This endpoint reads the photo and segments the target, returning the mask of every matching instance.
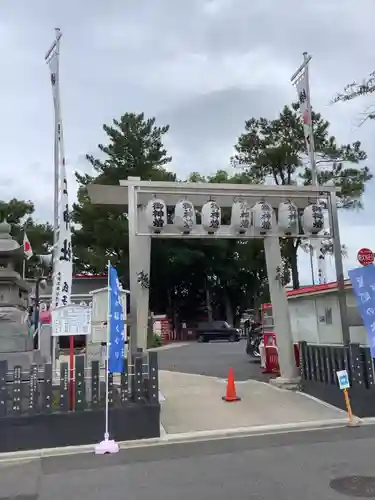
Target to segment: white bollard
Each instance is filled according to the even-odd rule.
[[[259,347],[261,364],[261,368],[264,369],[266,368],[266,348],[264,344],[264,343],[263,339],[260,343]]]

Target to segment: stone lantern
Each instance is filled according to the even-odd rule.
[[[1,222],[0,225],[0,360],[7,360],[9,369],[17,364],[26,368],[33,362],[37,362],[33,352],[33,339],[30,334],[28,319],[28,306],[29,286],[26,281],[22,279],[20,275],[15,269],[15,264],[22,261],[24,254],[23,247],[16,241],[12,237],[10,233],[11,227],[7,222]]]

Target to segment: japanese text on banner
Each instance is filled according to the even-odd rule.
[[[314,142],[312,125],[312,121],[311,110],[309,104],[309,97],[307,93],[308,86],[307,77],[306,71],[305,70],[295,83],[300,107],[300,111],[302,119],[305,138],[308,156],[314,151]]]
[[[52,309],[70,304],[71,300],[72,276],[73,257],[72,253],[71,236],[71,229],[69,208],[67,180],[63,142],[63,135],[59,96],[59,53],[57,47],[55,51],[47,61],[50,71],[54,107],[55,117],[55,137],[57,141],[58,149],[58,157],[60,169],[59,174],[59,196],[58,219],[58,228],[56,228],[53,267]]]
[[[354,294],[356,295],[357,306],[362,318],[367,334],[372,356],[375,357],[375,265],[369,265],[369,266],[353,269],[348,272],[349,278],[352,284]]]
[[[110,336],[108,367],[108,371],[111,373],[122,373],[124,370],[125,344],[125,331],[124,314],[121,297],[121,290],[116,269],[109,265],[110,309],[110,316],[109,320]]]

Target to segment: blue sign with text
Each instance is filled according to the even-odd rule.
[[[121,290],[116,269],[110,265],[109,266],[109,304],[109,328],[110,340],[108,362],[108,371],[111,373],[123,373],[125,365],[124,361],[125,331],[124,314],[121,297]]]
[[[346,370],[342,370],[335,373],[337,373],[337,374],[339,386],[341,390],[348,389],[350,388],[349,376]]]
[[[352,284],[354,294],[355,294],[358,309],[360,313],[366,330],[372,357],[375,358],[375,266],[371,264],[367,266],[353,269],[348,272],[349,278]]]

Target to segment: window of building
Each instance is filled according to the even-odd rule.
[[[327,325],[331,325],[333,321],[332,314],[332,308],[327,308],[329,307],[325,308],[325,322]]]

